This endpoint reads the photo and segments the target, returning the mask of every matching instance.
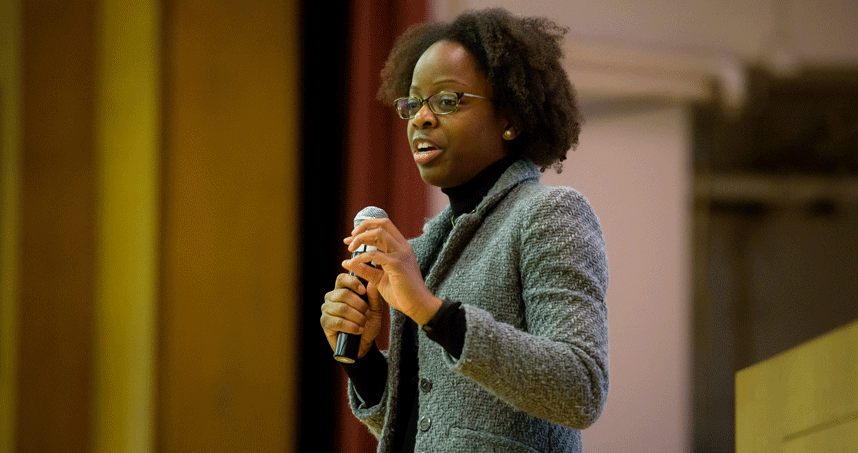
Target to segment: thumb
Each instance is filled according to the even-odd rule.
[[[375,284],[370,282],[366,285],[367,291],[367,302],[369,306],[369,310],[380,315],[386,304],[386,302],[381,294]]]

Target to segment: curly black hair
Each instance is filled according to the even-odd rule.
[[[519,135],[513,142],[515,152],[530,159],[543,170],[552,166],[559,172],[569,150],[577,146],[582,120],[576,99],[576,93],[560,61],[563,57],[560,44],[567,29],[545,18],[516,17],[501,7],[463,13],[451,23],[426,23],[411,27],[397,39],[381,73],[382,83],[377,96],[382,102],[391,102],[396,98],[408,95],[414,68],[421,55],[434,43],[443,40],[459,43],[469,51],[493,88],[495,109],[499,112],[509,113],[515,118]]]

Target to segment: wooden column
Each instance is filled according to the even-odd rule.
[[[157,413],[157,451],[283,452],[294,444],[296,354],[295,350],[297,267],[297,74],[297,17],[294,0],[267,0],[243,2],[172,0],[164,2],[164,119],[162,244]]]
[[[91,415],[94,289],[96,270],[96,233],[97,175],[95,167],[94,124],[95,17],[96,11],[93,2],[44,1],[22,2],[20,206],[20,246],[16,440],[18,451],[63,452],[88,452],[91,445]]]

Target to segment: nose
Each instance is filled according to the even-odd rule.
[[[432,112],[428,105],[428,103],[424,103],[423,105],[417,113],[414,118],[411,119],[412,125],[417,128],[432,127],[437,124],[437,119],[436,115]]]

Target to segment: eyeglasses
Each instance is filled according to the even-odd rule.
[[[403,97],[399,98],[394,101],[394,106],[397,112],[402,119],[413,119],[425,103],[428,103],[430,110],[437,115],[444,115],[452,113],[456,111],[460,103],[461,98],[465,96],[486,99],[485,97],[461,92],[446,91],[442,91],[424,99],[413,97]]]

